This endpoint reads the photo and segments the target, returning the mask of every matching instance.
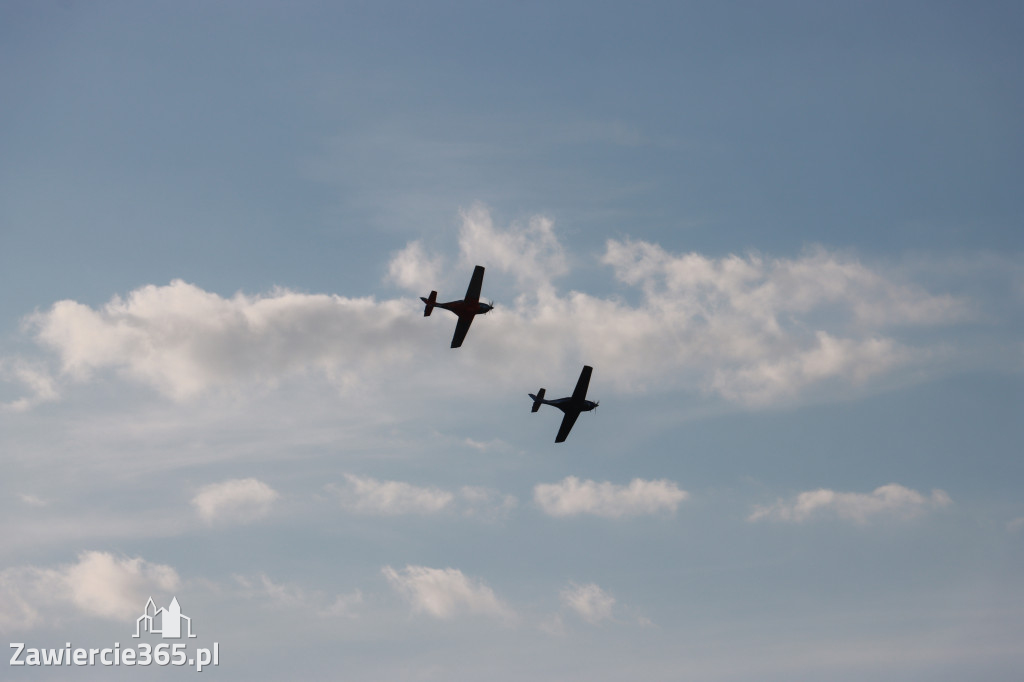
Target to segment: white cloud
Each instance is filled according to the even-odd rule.
[[[801,493],[789,500],[780,499],[773,505],[756,507],[747,520],[754,521],[765,519],[792,522],[802,522],[815,517],[832,514],[842,519],[862,524],[877,516],[913,517],[929,510],[949,505],[952,501],[944,491],[936,489],[928,496],[894,483],[876,488],[872,493],[837,492],[826,488]]]
[[[767,405],[777,398],[794,394],[802,389],[829,378],[846,377],[858,384],[900,363],[908,357],[909,351],[898,346],[890,339],[869,338],[861,341],[835,338],[819,330],[816,344],[779,358],[766,359],[740,367],[723,368],[715,371],[710,382],[711,388],[730,400],[756,405]]]
[[[903,283],[853,259],[818,248],[796,259],[729,256],[715,260],[696,253],[673,255],[648,242],[608,240],[603,262],[613,267],[618,280],[643,289],[645,312],[655,316],[633,343],[656,350],[659,362],[671,366],[705,361],[710,369],[701,377],[702,386],[735,401],[759,406],[792,396],[808,386],[833,378],[860,383],[908,361],[916,355],[886,333],[895,326],[951,324],[965,320],[971,315],[967,300],[947,295],[931,295],[918,285]]]
[[[911,344],[908,330],[970,322],[972,305],[966,298],[931,292],[892,269],[868,265],[849,255],[818,248],[794,258],[770,258],[754,255],[715,258],[695,253],[674,254],[645,241],[608,240],[601,262],[610,267],[618,284],[640,293],[634,303],[620,296],[600,297],[576,291],[558,293],[552,280],[568,272],[568,260],[550,219],[540,216],[499,228],[484,207],[464,210],[458,239],[462,288],[472,263],[515,275],[517,295],[474,325],[470,342],[458,353],[468,375],[484,379],[488,385],[521,388],[522,377],[570,374],[583,361],[596,367],[595,386],[634,391],[695,389],[755,408],[792,400],[819,387],[846,388],[939,360],[946,347]],[[145,286],[96,309],[73,301],[61,301],[29,319],[37,341],[58,354],[62,380],[84,380],[99,371],[112,370],[181,401],[215,390],[239,392],[253,386],[274,386],[286,379],[316,374],[342,387],[358,387],[365,392],[399,379],[407,384],[430,378],[437,368],[421,359],[443,322],[423,320],[412,300],[357,299],[276,289],[265,295],[236,294],[228,299],[178,280],[166,286]],[[421,295],[446,276],[444,259],[413,241],[394,255],[388,269],[390,280]],[[18,370],[37,398],[18,404],[20,409],[57,396],[59,386],[38,365],[34,371]]]
[[[489,211],[481,205],[477,205],[461,213],[462,224],[459,236],[461,260],[464,266],[483,264],[500,271],[514,274],[521,289],[528,292],[550,292],[552,280],[567,273],[568,268],[564,250],[555,233],[553,221],[543,216],[534,216],[524,225],[514,223],[506,230],[495,227]]]
[[[64,374],[83,380],[99,369],[115,369],[180,401],[214,388],[234,389],[254,382],[272,383],[315,369],[343,384],[356,379],[360,374],[411,355],[415,347],[416,319],[402,302],[295,293],[278,289],[265,296],[249,296],[239,293],[229,300],[177,279],[167,286],[148,285],[132,292],[125,300],[117,297],[98,310],[70,300],[61,301],[30,319],[39,342],[58,353]]]
[[[438,256],[428,256],[419,241],[412,241],[405,248],[395,253],[389,264],[388,278],[400,287],[416,292],[421,292],[425,297],[431,289],[436,289],[441,278],[442,268],[442,259]]]
[[[35,507],[42,507],[47,506],[48,502],[45,500],[35,495],[23,493],[19,494],[19,498],[24,504]]]
[[[140,599],[154,589],[165,592],[175,589],[179,582],[178,574],[170,566],[150,563],[140,558],[119,558],[107,553],[94,551],[81,554],[78,563],[70,566],[66,572],[66,583],[70,589],[72,602],[84,612],[115,619],[129,619],[139,613]]]
[[[344,507],[356,513],[387,516],[410,514],[425,515],[446,512],[460,513],[464,516],[487,520],[504,519],[518,504],[517,498],[494,489],[480,486],[462,486],[457,493],[433,487],[422,487],[399,481],[380,481],[374,478],[345,474],[347,484],[343,486],[327,485],[327,490],[336,495]]]
[[[491,520],[505,518],[518,506],[518,500],[514,495],[504,494],[494,489],[480,486],[462,486],[459,491],[459,495],[463,508],[462,513],[466,516]]]
[[[268,485],[254,478],[228,480],[220,483],[203,486],[193,498],[192,503],[201,517],[208,523],[219,521],[247,522],[264,517],[268,514],[273,503],[279,498],[279,494]]]
[[[345,507],[357,513],[386,515],[419,514],[429,514],[439,512],[449,507],[455,496],[450,492],[431,487],[420,487],[398,481],[379,481],[372,478],[346,474],[347,485],[342,487],[330,485],[328,489],[337,494]]]
[[[967,301],[948,295],[932,295],[917,285],[899,282],[853,259],[818,247],[795,259],[766,259],[758,255],[743,257],[732,255],[717,260],[695,253],[673,255],[648,242],[608,240],[603,262],[613,267],[617,278],[626,283],[640,286],[650,297],[669,296],[672,305],[685,309],[695,316],[715,313],[740,316],[767,332],[776,330],[782,321],[779,313],[804,314],[827,305],[852,314],[853,319],[866,324],[940,324],[958,321],[971,315]]]
[[[534,216],[524,223],[514,222],[504,229],[496,226],[488,209],[479,204],[460,212],[461,223],[458,236],[460,271],[465,271],[465,280],[454,281],[443,275],[445,268],[444,258],[439,255],[427,253],[419,241],[411,242],[393,256],[389,266],[389,279],[400,286],[417,293],[437,289],[442,278],[450,286],[465,286],[472,266],[483,265],[491,272],[511,273],[515,278],[518,286],[524,293],[553,295],[552,280],[569,272],[564,249],[557,237],[552,219],[539,215]]]
[[[713,258],[698,254],[672,254],[651,242],[609,239],[601,262],[611,267],[618,282],[641,290],[641,300],[633,305],[617,297],[601,298],[574,291],[559,296],[551,279],[567,271],[566,257],[549,220],[536,218],[527,226],[496,227],[485,208],[478,206],[464,213],[459,243],[465,265],[476,261],[516,275],[521,296],[502,306],[472,332],[488,350],[487,359],[501,357],[510,381],[528,367],[543,373],[565,372],[581,358],[600,369],[602,379],[626,391],[693,385],[732,401],[756,407],[792,399],[808,389],[830,382],[861,384],[901,367],[926,363],[939,354],[905,344],[896,334],[906,328],[954,324],[972,319],[971,305],[966,298],[933,293],[895,273],[871,267],[850,256],[817,248],[795,258],[766,258],[756,255]]]
[[[560,596],[562,603],[588,622],[594,624],[602,621],[611,619],[614,605],[616,601],[612,595],[602,589],[596,584],[592,583],[581,585],[570,583],[568,587],[562,590]]]
[[[41,403],[58,400],[59,393],[56,381],[48,369],[42,363],[29,361],[22,358],[12,358],[8,359],[0,358],[0,381],[10,382],[20,384],[28,391],[28,395],[0,404],[0,409],[16,412],[25,411]]]
[[[422,612],[439,619],[450,619],[461,612],[508,618],[514,614],[494,593],[492,589],[481,581],[468,578],[459,570],[451,568],[440,569],[410,565],[400,572],[387,565],[381,571],[392,587],[409,600],[415,612]]]
[[[307,615],[317,615],[323,617],[338,617],[355,618],[358,614],[358,609],[363,602],[362,592],[358,590],[345,594],[337,594],[333,598],[320,591],[311,592],[297,585],[284,583],[276,583],[263,572],[252,576],[234,575],[233,579],[241,587],[246,598],[259,601],[272,607],[297,610]]]
[[[129,621],[141,614],[147,598],[154,594],[168,594],[181,584],[176,571],[170,566],[148,562],[140,558],[119,557],[106,552],[88,551],[79,555],[77,563],[51,568],[28,566],[10,568],[0,571],[0,629],[10,630],[16,627],[30,627],[59,620],[70,607],[85,615],[124,621]]]
[[[680,502],[688,498],[688,492],[679,489],[676,483],[668,480],[651,480],[635,479],[628,485],[616,485],[609,482],[600,483],[590,480],[583,481],[570,475],[558,484],[537,484],[534,489],[534,499],[544,512],[552,516],[565,516],[588,514],[611,518],[663,512],[674,513]]]

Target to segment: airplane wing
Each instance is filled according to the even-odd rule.
[[[485,268],[482,266],[476,265],[470,283],[464,298],[465,302],[479,302]]]
[[[457,348],[461,346],[473,320],[474,316],[459,316],[451,344],[451,348]]]
[[[592,366],[584,366],[582,370],[576,386],[572,395],[573,401],[579,401],[585,399],[589,384],[592,372]]]
[[[555,441],[557,443],[564,442],[580,414],[580,411],[567,411],[563,418],[557,435]]]

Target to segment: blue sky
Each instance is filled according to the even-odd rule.
[[[0,533],[0,629],[9,640],[39,647],[124,645],[149,595],[161,606],[176,596],[205,643],[219,641],[224,679],[402,679],[903,680],[1016,679],[1024,630],[1024,470],[1021,466],[1024,270],[1022,9],[1014,3],[523,3],[501,7],[474,3],[9,3],[0,12],[0,263],[8,284],[0,301]],[[483,293],[499,307],[475,323],[463,349],[447,348],[455,320],[443,310],[424,320],[418,295],[459,298],[476,263],[487,267]],[[555,410],[530,414],[527,392],[568,395],[583,363],[595,366],[590,396],[602,403],[557,447]],[[16,677],[108,679],[111,668],[11,669]]]

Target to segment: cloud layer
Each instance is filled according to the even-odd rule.
[[[415,612],[420,612],[439,619],[449,619],[461,613],[476,614],[508,618],[514,614],[484,582],[466,577],[460,570],[451,568],[440,569],[421,566],[410,565],[398,572],[390,566],[383,567],[382,572],[392,587],[410,601]]]
[[[572,583],[560,592],[561,603],[576,613],[579,617],[592,624],[611,619],[614,605],[616,601],[612,595],[603,590],[596,584],[592,583],[582,585]]]
[[[413,348],[414,319],[402,302],[303,294],[277,289],[266,295],[223,297],[177,279],[166,286],[149,285],[133,291],[124,299],[117,296],[99,310],[68,300],[58,302],[48,311],[30,318],[39,342],[58,353],[63,374],[81,380],[100,370],[113,369],[127,377],[146,384],[175,399],[184,400],[211,389],[236,389],[256,383],[275,383],[287,377],[310,371],[321,372],[341,384],[353,378],[356,365],[366,370],[409,357]]]
[[[459,513],[464,516],[490,520],[504,517],[519,504],[516,497],[490,488],[479,486],[461,486],[456,493],[435,487],[417,486],[403,481],[382,481],[369,477],[345,474],[346,484],[341,486],[330,484],[325,487],[338,498],[343,507],[354,513],[379,516],[426,515],[448,512]]]
[[[310,591],[297,584],[277,583],[264,573],[253,575],[233,575],[234,582],[241,588],[243,596],[271,607],[298,611],[305,615],[314,614],[321,617],[336,617],[355,618],[363,602],[363,593],[358,590],[345,594],[338,594],[331,597],[320,591]]]
[[[680,503],[688,497],[688,492],[679,489],[676,483],[666,480],[652,480],[634,479],[627,485],[618,485],[608,482],[599,483],[591,480],[582,480],[570,475],[558,484],[537,484],[534,489],[534,500],[546,514],[558,517],[588,514],[610,518],[661,513],[674,513]]]
[[[459,358],[490,383],[518,387],[524,376],[557,376],[568,372],[582,360],[597,367],[595,380],[619,390],[695,389],[753,408],[791,399],[817,387],[858,385],[900,368],[921,367],[941,356],[939,347],[911,343],[908,331],[963,323],[971,320],[971,300],[931,291],[899,274],[820,247],[793,258],[770,258],[754,254],[716,258],[694,253],[673,254],[653,243],[628,239],[608,240],[599,261],[610,269],[622,295],[601,297],[577,291],[559,292],[553,281],[569,272],[569,259],[550,219],[540,216],[501,229],[479,205],[464,212],[459,237],[459,277],[443,258],[414,241],[394,255],[388,270],[391,282],[422,295],[431,289],[463,290],[470,265],[479,263],[515,282],[515,296],[478,323]],[[108,370],[183,401],[213,390],[238,392],[252,386],[273,386],[288,378],[315,374],[340,386],[374,387],[385,375],[410,379],[431,368],[418,360],[450,316],[422,320],[409,299],[381,300],[275,290],[265,294],[223,297],[177,279],[166,286],[147,285],[96,309],[67,299],[29,318],[37,342],[57,355],[61,381],[82,381]],[[9,359],[3,366],[8,379],[27,385],[33,395],[8,405],[19,410],[56,397],[60,387],[40,363]]]
[[[419,487],[405,482],[395,481],[380,481],[373,478],[346,474],[347,485],[340,487],[329,486],[329,489],[337,495],[345,507],[357,513],[391,516],[406,514],[431,514],[446,509],[456,497],[450,492],[431,487]]]
[[[177,588],[180,582],[177,572],[170,566],[148,562],[141,558],[130,558],[97,551],[88,551],[80,554],[76,563],[50,568],[29,566],[9,568],[0,572],[0,629],[6,630],[36,626],[59,619],[72,607],[75,612],[91,616],[124,621],[129,621],[141,614],[147,598],[155,594],[165,595]]]
[[[872,493],[837,492],[826,488],[803,492],[788,500],[781,499],[772,505],[756,507],[747,519],[751,521],[772,520],[797,523],[825,516],[833,515],[841,519],[862,524],[874,518],[887,516],[905,518],[919,515],[927,511],[951,504],[951,499],[944,491],[936,489],[928,496],[895,483],[877,487]]]
[[[490,270],[514,275],[520,293],[512,306],[505,305],[475,334],[485,339],[491,355],[505,358],[513,368],[543,365],[546,371],[564,370],[579,357],[600,368],[602,378],[619,388],[639,391],[690,385],[752,407],[792,398],[807,389],[831,381],[859,384],[897,367],[926,362],[930,351],[908,345],[896,335],[901,330],[947,325],[967,321],[971,315],[967,298],[928,292],[923,286],[841,254],[817,247],[796,258],[767,258],[755,255],[714,258],[695,253],[673,254],[650,242],[608,239],[600,262],[612,268],[617,283],[641,294],[637,304],[616,296],[603,298],[576,291],[558,294],[552,280],[568,272],[567,259],[549,221],[538,217],[527,227],[514,224],[506,230],[496,227],[487,212],[479,207],[464,213],[459,241],[462,266],[486,262]],[[415,244],[395,257],[405,262],[418,256],[437,260]]]
[[[279,494],[268,485],[254,478],[234,479],[202,487],[191,501],[198,513],[208,524],[219,521],[248,522],[264,517],[268,514],[273,503],[279,498]]]
[[[57,383],[44,363],[28,361],[22,358],[0,358],[0,380],[20,385],[29,393],[25,396],[0,404],[0,409],[18,412],[27,410],[39,404],[57,399],[59,395]]]

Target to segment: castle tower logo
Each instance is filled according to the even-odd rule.
[[[137,627],[133,638],[140,638],[143,631],[153,634],[160,634],[163,639],[181,639],[183,628],[188,638],[193,638],[197,636],[192,633],[191,618],[182,614],[179,604],[175,596],[167,608],[161,608],[157,609],[151,596],[147,602],[144,610],[144,614],[137,619]]]

